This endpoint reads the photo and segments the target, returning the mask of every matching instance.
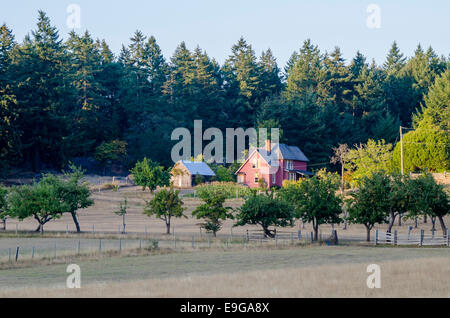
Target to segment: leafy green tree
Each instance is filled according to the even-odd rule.
[[[337,224],[341,222],[340,215],[342,211],[342,200],[340,196],[336,195],[336,192],[339,188],[339,178],[333,177],[324,177],[315,176],[309,179],[306,179],[294,184],[289,184],[287,187],[280,190],[280,195],[285,201],[293,203],[295,210],[295,217],[307,222],[312,222],[314,233],[314,239],[318,241],[319,226],[326,223],[333,224]]]
[[[256,225],[261,226],[266,237],[274,238],[276,234],[275,230],[269,228],[278,226],[285,227],[294,225],[294,215],[291,205],[285,201],[275,196],[274,193],[257,194],[255,190],[252,193],[240,209],[238,214],[236,217],[237,221],[235,226]]]
[[[114,211],[114,215],[115,214],[122,217],[122,233],[125,234],[126,232],[126,216],[128,212],[128,201],[126,197],[123,202],[120,203],[119,208],[117,211]]]
[[[380,173],[376,173],[369,177],[364,177],[359,184],[358,191],[350,194],[351,198],[346,201],[348,213],[348,222],[356,224],[362,224],[366,227],[367,235],[367,241],[370,242],[370,232],[376,224],[388,223],[389,216],[388,212],[390,207],[390,202],[389,198],[390,192],[390,179],[384,174]]]
[[[186,210],[183,207],[183,202],[179,196],[179,191],[177,190],[175,191],[172,187],[169,189],[162,189],[160,192],[156,193],[154,197],[151,201],[147,202],[143,213],[150,217],[154,215],[159,219],[164,220],[166,227],[166,233],[170,235],[171,221],[174,216],[176,218],[187,217],[182,213]]]
[[[435,126],[434,127],[430,125],[428,128],[419,128],[416,130],[406,133],[403,137],[403,158],[404,172],[406,173],[418,171],[426,171],[439,172],[448,171],[450,168],[450,137],[448,132],[442,130]],[[399,171],[401,167],[401,145],[399,142],[394,149],[392,161],[393,168],[397,171]]]
[[[127,143],[124,141],[118,140],[114,140],[110,142],[104,142],[96,148],[94,157],[105,167],[109,163],[118,162],[122,162],[126,158],[127,154]]]
[[[416,171],[445,171],[450,169],[450,137],[448,132],[450,128],[450,71],[448,70],[440,76],[436,78],[435,82],[424,99],[426,104],[422,107],[421,112],[414,117],[414,123],[416,130],[406,133],[403,138],[403,159],[405,172]],[[400,159],[401,145],[398,143],[394,151],[393,163],[396,167],[400,167]]]
[[[37,231],[44,235],[44,225],[50,221],[61,217],[63,213],[69,210],[67,203],[61,201],[58,197],[56,179],[52,177],[45,177],[41,182],[28,185],[13,187],[8,197],[9,208],[7,212],[9,217],[21,220],[31,217],[33,217],[39,224]]]
[[[233,175],[235,171],[230,170],[225,167],[225,166],[217,164],[218,165],[214,164],[209,166],[211,167],[212,171],[213,170],[216,175],[216,177],[217,181],[222,182],[232,182],[235,180],[234,179]],[[237,170],[239,167],[235,169]]]
[[[226,195],[218,192],[203,192],[200,196],[204,203],[196,208],[191,214],[198,219],[203,219],[205,223],[201,223],[200,226],[208,232],[213,233],[213,236],[216,237],[217,233],[222,227],[222,222],[228,219],[233,219],[233,214],[229,211],[233,209],[230,207],[223,207],[226,199]]]
[[[138,185],[143,187],[143,192],[147,188],[153,193],[157,187],[170,186],[170,172],[167,171],[161,166],[156,162],[145,158],[141,161],[136,163],[135,167],[130,171],[133,175],[133,181]]]
[[[450,204],[448,194],[446,193],[443,185],[438,184],[431,174],[426,173],[411,181],[412,203],[410,210],[411,217],[415,217],[420,215],[433,217],[437,217],[440,223],[443,234],[445,237],[447,228],[444,221],[444,217],[449,214],[450,208]]]
[[[374,172],[384,171],[388,172],[391,171],[392,153],[392,144],[388,144],[383,140],[375,141],[371,139],[365,144],[356,145],[356,149],[351,149],[348,155],[350,166],[353,173],[353,180],[357,181],[367,176],[371,176]]]
[[[389,214],[390,220],[389,218],[388,232],[390,233],[394,224],[395,220],[398,215],[399,221],[400,226],[402,217],[408,213],[413,207],[412,194],[411,181],[410,177],[406,175],[402,176],[399,174],[395,174],[391,176],[385,178],[390,178],[390,183],[388,189],[388,198],[390,201]]]
[[[94,204],[88,184],[82,181],[85,172],[81,168],[71,164],[68,171],[64,173],[65,178],[60,178],[56,184],[58,185],[57,192],[58,198],[68,206],[68,211],[71,215],[78,234],[81,230],[78,220],[77,211],[81,209],[85,209]]]

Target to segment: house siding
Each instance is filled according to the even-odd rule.
[[[286,164],[286,160],[279,160],[280,165],[276,172],[276,181],[274,184],[272,181],[272,175],[268,173],[270,167],[264,160],[258,152],[255,152],[241,168],[238,175],[243,175],[244,181],[243,183],[251,188],[255,188],[259,187],[258,183],[254,183],[255,175],[258,171],[260,178],[264,178],[268,187],[278,186],[282,188],[284,180],[289,180],[289,172],[285,170]],[[297,161],[293,160],[293,168],[296,170],[307,170],[307,162]],[[252,163],[255,158],[259,158],[261,167],[257,168],[253,168]],[[260,172],[265,169],[265,172]]]

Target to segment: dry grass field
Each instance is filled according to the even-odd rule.
[[[65,265],[53,265],[40,268],[13,269],[0,272],[0,286],[11,286],[8,288],[0,287],[0,297],[179,297],[224,297],[228,298],[257,297],[450,297],[450,261],[448,249],[416,249],[331,247],[315,247],[310,248],[282,250],[182,253],[141,257],[113,258],[92,262],[80,262],[82,273],[82,288],[78,290],[71,290],[64,288],[65,277]],[[374,263],[381,266],[381,289],[369,289],[366,284],[368,275],[367,266]]]

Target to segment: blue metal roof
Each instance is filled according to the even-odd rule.
[[[294,160],[298,161],[309,162],[309,160],[299,148],[295,146],[289,146],[285,144],[272,144],[272,153],[278,160],[282,159],[287,160]],[[271,163],[271,157],[267,152],[265,148],[259,148],[258,150],[259,152],[270,165]]]
[[[215,174],[207,164],[203,162],[182,161],[181,162],[186,168],[191,175],[195,175],[210,176],[215,176]]]

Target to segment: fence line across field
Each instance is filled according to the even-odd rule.
[[[450,246],[450,229],[447,228],[446,235],[439,235],[434,233],[430,235],[429,234],[425,235],[423,230],[420,231],[420,235],[411,235],[410,231],[407,235],[398,234],[397,230],[391,233],[387,232],[381,232],[376,229],[375,238],[375,244],[406,245],[429,246]]]

